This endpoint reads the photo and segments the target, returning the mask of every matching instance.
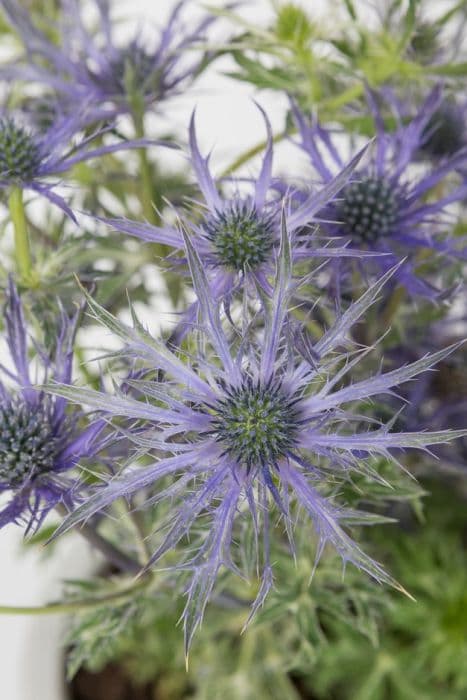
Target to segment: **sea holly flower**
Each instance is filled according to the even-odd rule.
[[[467,431],[427,433],[391,433],[389,427],[361,417],[351,406],[391,391],[394,386],[411,379],[447,355],[451,347],[406,366],[345,385],[347,374],[366,353],[341,351],[351,328],[373,303],[393,271],[384,276],[344,312],[313,346],[304,328],[296,326],[286,311],[293,291],[290,239],[283,225],[280,257],[272,297],[264,296],[258,331],[254,331],[254,317],[241,334],[227,335],[221,322],[219,302],[212,297],[202,262],[188,236],[185,240],[187,256],[200,306],[199,330],[202,334],[197,355],[188,357],[175,353],[145,330],[134,314],[134,328],[127,327],[90,298],[91,311],[124,342],[123,356],[137,361],[149,373],[131,384],[143,400],[74,387],[49,385],[49,390],[56,395],[132,421],[141,421],[141,431],[135,435],[136,447],[143,452],[157,451],[157,459],[147,467],[130,467],[101,487],[60,526],[60,533],[101,511],[117,499],[145,488],[149,504],[163,503],[171,510],[166,528],[159,528],[160,540],[149,564],[156,564],[167,551],[177,550],[181,559],[179,567],[191,571],[184,617],[187,650],[223,566],[241,574],[235,535],[237,523],[250,518],[256,547],[255,564],[261,572],[261,585],[251,613],[261,606],[272,584],[273,570],[269,552],[272,519],[280,515],[293,548],[293,527],[306,527],[300,515],[309,516],[317,537],[317,561],[328,541],[346,562],[351,562],[380,582],[398,586],[388,573],[360,549],[343,528],[346,523],[373,523],[376,516],[345,507],[335,496],[337,485],[351,482],[349,477],[354,472],[383,483],[371,464],[374,456],[393,461],[391,450],[412,447],[422,449],[463,434]],[[185,551],[182,546],[189,535],[190,541]]]
[[[298,207],[292,208],[287,199],[279,194],[279,184],[274,182],[272,177],[273,143],[271,128],[266,114],[259,108],[264,118],[267,132],[267,143],[259,173],[250,192],[242,190],[239,182],[231,182],[234,192],[229,196],[222,195],[209,167],[209,157],[203,157],[200,152],[195,129],[195,113],[191,118],[189,136],[191,161],[204,202],[198,202],[201,213],[198,221],[182,212],[177,212],[179,219],[173,226],[159,226],[122,219],[101,219],[115,229],[146,241],[165,244],[180,252],[182,256],[170,258],[174,265],[186,266],[182,228],[190,232],[191,242],[209,275],[212,294],[229,305],[234,292],[245,287],[256,299],[258,286],[267,294],[271,293],[269,278],[274,271],[280,242],[280,218],[285,213],[287,227],[293,243],[293,263],[305,260],[350,257],[359,258],[374,254],[344,246],[335,246],[332,241],[326,241],[319,247],[311,233],[307,240],[296,235],[304,225],[312,226],[315,213],[323,208],[346,183],[365,152],[364,148],[328,182],[318,191],[311,194]],[[182,324],[187,328],[196,315],[197,303],[186,314]]]
[[[434,137],[436,115],[442,107],[441,92],[438,88],[431,92],[414,119],[408,124],[400,124],[394,132],[387,132],[374,94],[368,91],[368,100],[376,128],[376,141],[371,162],[365,167],[356,169],[352,179],[329,206],[321,211],[322,228],[328,235],[341,236],[351,247],[356,246],[387,254],[376,258],[370,264],[382,272],[406,257],[406,263],[399,267],[395,279],[412,295],[419,295],[434,299],[440,292],[417,273],[417,254],[427,250],[447,261],[460,258],[465,259],[466,249],[459,249],[457,241],[449,237],[446,227],[447,207],[462,201],[467,194],[466,183],[449,183],[441,194],[431,195],[433,190],[467,164],[467,148],[457,150],[431,169],[415,176],[413,171],[420,152],[428,143],[430,135]],[[330,181],[342,166],[342,158],[331,131],[318,123],[315,118],[309,119],[294,105],[293,112],[300,136],[300,144],[309,156],[312,166],[324,184]]]
[[[43,131],[31,122],[29,115],[24,112],[3,110],[0,114],[0,188],[5,189],[12,187],[34,191],[59,207],[76,222],[75,216],[63,198],[56,190],[60,178],[78,163],[110,153],[133,148],[147,146],[150,142],[143,140],[124,141],[93,147],[93,141],[106,134],[111,127],[100,128],[86,137],[83,133],[83,116],[86,112],[85,105],[82,110],[70,116],[59,113]]]
[[[120,46],[114,38],[110,0],[94,0],[99,25],[97,31],[90,30],[85,23],[83,10],[78,0],[61,0],[62,21],[58,28],[59,44],[52,43],[47,35],[32,21],[30,13],[16,0],[6,0],[1,4],[9,21],[22,38],[26,51],[25,62],[6,67],[3,74],[41,84],[61,95],[65,105],[72,111],[84,100],[92,105],[88,118],[96,120],[134,111],[134,97],[143,101],[139,108],[154,105],[183,90],[202,69],[209,57],[206,53],[195,52],[194,48],[205,38],[205,31],[215,18],[205,16],[190,24],[182,18],[186,0],[178,3],[171,13],[164,28],[151,40],[145,41],[140,29],[125,45]]]
[[[102,420],[94,420],[82,429],[78,422],[79,415],[75,410],[69,413],[66,400],[52,396],[34,388],[36,381],[55,381],[66,384],[70,383],[72,378],[73,342],[77,318],[70,319],[62,312],[60,316],[55,349],[51,354],[36,346],[36,364],[29,360],[30,345],[21,302],[17,291],[10,278],[4,315],[6,339],[12,367],[0,365],[0,370],[6,382],[0,381],[0,493],[10,494],[8,502],[0,508],[0,528],[10,523],[26,523],[26,532],[37,530],[50,510],[59,504],[72,508],[78,492],[77,479],[70,476],[70,472],[80,461],[94,457],[103,445],[102,431],[106,423]]]
[[[447,95],[440,104],[438,108],[428,116],[422,136],[421,151],[435,162],[454,156],[467,147],[467,100],[458,100],[451,96]]]

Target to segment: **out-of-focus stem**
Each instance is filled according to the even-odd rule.
[[[142,147],[138,151],[140,175],[141,191],[139,197],[143,215],[148,223],[156,225],[160,224],[159,216],[153,205],[153,175],[146,148]],[[144,120],[144,114],[140,113],[140,110],[135,110],[133,116],[133,120],[136,138],[141,139],[145,137]]]
[[[72,600],[64,602],[55,602],[47,604],[43,606],[0,606],[0,615],[46,615],[53,614],[70,613],[85,609],[100,607],[114,602],[119,599],[127,597],[138,590],[147,586],[149,582],[150,578],[146,576],[139,579],[131,585],[106,595],[91,597],[79,600]]]
[[[406,294],[405,288],[399,285],[393,292],[389,298],[385,309],[383,313],[383,327],[386,328],[390,326],[400,307],[405,298]]]
[[[23,280],[31,276],[32,265],[27,224],[24,208],[23,193],[21,188],[14,186],[11,190],[8,201],[10,214],[14,229],[15,256],[18,271]]]
[[[243,165],[260,153],[263,152],[267,145],[267,141],[263,140],[243,153],[238,157],[226,168],[221,172],[221,177],[225,177],[232,174],[236,171]],[[273,142],[277,143],[281,141],[289,135],[290,135],[295,131],[292,129],[287,129],[273,136]]]
[[[97,532],[92,526],[85,524],[80,526],[75,527],[73,530],[83,537],[97,550],[103,555],[108,562],[120,570],[126,572],[133,574],[137,574],[141,573],[142,567],[140,563],[123,552]],[[62,516],[67,514],[66,510],[63,506],[59,505],[55,508]]]

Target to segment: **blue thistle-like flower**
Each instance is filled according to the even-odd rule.
[[[38,145],[30,133],[11,118],[7,118],[0,119],[0,177],[13,181],[27,181],[33,178],[40,166],[41,161],[41,157]]]
[[[467,102],[457,100],[452,97],[446,96],[436,110],[429,116],[421,137],[421,152],[435,161],[451,157],[467,147]]]
[[[337,207],[337,215],[342,224],[344,235],[348,235],[354,240],[361,240],[362,244],[368,244],[375,243],[381,238],[391,235],[397,222],[399,204],[397,196],[394,192],[390,182],[381,177],[368,175],[349,184],[342,191],[342,201]]]
[[[447,355],[452,348],[425,357],[407,366],[351,383],[345,383],[348,374],[365,352],[340,352],[353,325],[368,309],[393,271],[383,277],[344,312],[313,346],[305,330],[296,324],[287,313],[288,303],[296,288],[292,281],[290,241],[284,225],[277,274],[271,298],[265,297],[257,331],[245,318],[245,333],[228,337],[221,323],[219,301],[212,297],[203,265],[190,239],[186,237],[186,252],[200,309],[200,327],[204,337],[199,354],[186,359],[149,334],[134,315],[134,328],[127,327],[90,299],[91,311],[124,341],[123,357],[135,359],[150,374],[130,383],[141,399],[66,386],[49,386],[52,393],[143,425],[134,438],[140,451],[158,453],[153,465],[125,470],[100,488],[61,525],[60,533],[109,506],[116,499],[146,488],[150,504],[164,502],[171,512],[166,529],[160,529],[160,542],[149,563],[153,564],[191,535],[188,550],[179,549],[182,568],[192,571],[184,617],[187,649],[223,566],[239,572],[234,556],[236,523],[249,516],[255,533],[257,567],[262,571],[262,583],[251,614],[261,606],[272,584],[272,566],[269,556],[272,512],[281,514],[292,548],[296,509],[310,517],[317,535],[317,560],[329,541],[345,562],[349,561],[382,583],[399,585],[353,541],[343,528],[344,524],[375,522],[376,516],[342,506],[331,495],[356,472],[383,483],[371,464],[373,456],[392,460],[391,449],[422,448],[462,435],[467,431],[427,433],[390,433],[390,426],[378,425],[351,410],[351,405],[391,391],[393,386],[411,379]]]
[[[183,18],[183,10],[187,3],[183,0],[174,7],[165,26],[152,41],[145,42],[140,32],[122,47],[114,40],[111,13],[111,3],[107,0],[94,0],[99,22],[98,31],[92,31],[87,27],[79,0],[61,0],[61,22],[58,28],[59,44],[52,43],[45,33],[32,22],[29,12],[16,0],[4,0],[2,7],[10,23],[19,34],[26,49],[25,59],[2,69],[5,77],[15,77],[41,84],[59,94],[65,110],[71,113],[85,101],[90,105],[87,115],[90,120],[102,119],[133,111],[135,95],[142,99],[146,107],[158,106],[161,101],[183,90],[202,68],[208,58],[206,53],[196,54],[193,50],[205,37],[205,31],[214,20],[214,16],[205,16],[189,25]]]
[[[29,363],[27,333],[21,301],[11,278],[8,286],[5,315],[6,339],[13,364],[13,370],[0,364],[0,370],[8,380],[8,386],[0,381],[0,493],[11,493],[11,499],[0,511],[0,528],[10,523],[27,522],[27,531],[37,529],[49,511],[61,503],[71,510],[77,495],[77,481],[67,474],[83,459],[94,457],[103,445],[102,432],[106,422],[97,419],[84,428],[79,428],[76,411],[68,414],[66,401],[61,398],[53,397],[33,387],[32,370]],[[52,380],[66,384],[71,382],[73,352],[72,348],[76,319],[69,320],[62,312],[54,354],[50,355],[41,350],[38,355],[45,381]],[[13,382],[17,387],[10,387]]]
[[[128,149],[144,147],[152,143],[144,139],[127,141],[93,147],[93,142],[110,131],[110,127],[100,128],[88,136],[83,135],[84,116],[88,110],[85,105],[71,117],[58,113],[44,131],[39,130],[36,125],[31,125],[30,115],[20,111],[4,112],[0,116],[0,188],[5,189],[14,186],[34,191],[58,206],[76,222],[75,216],[63,197],[56,192],[57,181],[51,183],[51,178],[60,177],[78,163],[110,153]]]
[[[451,175],[456,180],[456,171],[464,169],[467,163],[467,148],[455,149],[452,153],[444,152],[445,158],[433,168],[415,176],[413,169],[423,148],[429,148],[430,138],[434,139],[439,127],[439,113],[443,108],[441,89],[436,87],[430,94],[414,119],[408,124],[400,123],[393,134],[386,131],[374,94],[368,91],[368,100],[376,128],[376,142],[371,162],[364,167],[356,169],[352,181],[346,185],[332,203],[321,211],[322,229],[329,235],[343,236],[350,246],[364,247],[387,254],[376,258],[369,263],[381,273],[406,257],[406,263],[399,267],[395,279],[406,288],[409,294],[436,298],[440,292],[417,273],[417,254],[424,249],[447,260],[465,259],[467,250],[459,247],[459,242],[449,236],[445,223],[448,206],[463,200],[467,194],[466,182],[449,184],[439,196],[430,196],[431,192]],[[328,183],[342,166],[342,160],[331,132],[313,120],[308,120],[295,105],[293,111],[300,135],[302,148],[308,153],[312,165],[323,183]],[[432,148],[439,148],[432,141]]]
[[[174,264],[186,265],[182,228],[190,232],[192,244],[209,275],[212,294],[225,302],[228,307],[235,290],[246,288],[256,298],[258,286],[267,294],[271,293],[269,278],[274,272],[280,241],[280,219],[284,214],[292,243],[293,263],[311,259],[326,260],[345,257],[360,258],[375,255],[372,251],[368,252],[345,246],[336,246],[330,241],[321,241],[321,246],[316,244],[311,233],[306,239],[297,235],[304,226],[313,224],[314,214],[322,209],[345,185],[364,153],[364,148],[322,188],[305,199],[299,206],[292,208],[288,197],[283,197],[278,193],[279,183],[274,183],[272,178],[273,142],[269,120],[260,106],[267,132],[267,142],[258,177],[255,179],[252,192],[241,191],[240,182],[233,182],[234,192],[229,196],[222,195],[209,167],[209,158],[201,156],[196,135],[194,113],[191,119],[189,133],[191,160],[204,201],[199,203],[201,214],[199,219],[194,221],[184,212],[178,212],[179,222],[175,225],[161,227],[124,219],[100,219],[117,230],[136,237],[144,241],[162,243],[182,252],[181,258],[172,258]],[[196,302],[186,314],[180,326],[186,332],[196,315],[198,306]]]

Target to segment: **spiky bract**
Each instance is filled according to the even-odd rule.
[[[186,50],[195,48],[205,37],[206,30],[215,18],[204,14],[187,24],[183,11],[187,3],[183,0],[175,5],[163,28],[148,37],[139,32],[122,46],[115,38],[109,0],[93,0],[98,19],[98,27],[88,27],[87,16],[79,0],[60,0],[61,15],[56,34],[58,41],[54,43],[34,19],[33,15],[16,0],[4,0],[2,7],[12,27],[19,33],[26,50],[23,59],[3,67],[2,74],[7,78],[28,80],[56,92],[66,113],[71,114],[81,107],[84,101],[89,105],[85,119],[88,123],[126,113],[134,114],[136,101],[140,103],[139,108],[159,107],[162,101],[179,92],[193,81],[198,73],[209,61],[210,55],[203,51],[192,51],[188,59]],[[145,34],[151,34],[146,23]]]
[[[435,299],[443,291],[436,288],[429,277],[424,278],[417,269],[417,262],[422,252],[441,257],[446,264],[467,258],[467,249],[449,234],[446,224],[448,206],[463,201],[467,194],[467,185],[456,176],[467,165],[467,147],[457,150],[427,171],[419,173],[417,167],[421,151],[437,133],[430,121],[441,107],[442,93],[441,88],[434,88],[412,120],[407,123],[396,102],[387,96],[388,105],[398,116],[397,126],[391,133],[385,125],[381,106],[387,94],[367,91],[368,105],[375,124],[376,138],[370,159],[354,173],[354,181],[321,211],[322,228],[328,235],[343,236],[350,246],[360,246],[384,254],[373,259],[366,267],[366,274],[373,270],[376,274],[405,259],[404,265],[399,266],[395,279],[411,295]],[[301,146],[308,154],[313,167],[323,183],[329,182],[344,164],[332,131],[319,124],[314,117],[310,118],[293,105],[293,111],[300,134]],[[431,196],[436,186],[445,180],[446,185],[441,196]],[[338,284],[342,283],[344,270],[340,264],[336,273],[339,277]]]
[[[227,335],[219,315],[219,300],[212,298],[204,268],[188,236],[184,240],[199,306],[200,351],[188,360],[148,334],[133,313],[134,327],[130,329],[89,298],[94,315],[115,332],[124,342],[122,353],[142,366],[148,378],[130,382],[136,397],[109,394],[66,386],[49,386],[52,393],[140,424],[134,438],[140,454],[155,451],[152,465],[127,470],[104,485],[60,527],[60,533],[109,506],[114,500],[144,488],[152,504],[164,502],[170,510],[166,529],[162,528],[151,562],[158,562],[167,552],[176,550],[182,568],[192,570],[184,619],[188,648],[223,565],[237,571],[243,556],[236,556],[235,535],[237,524],[249,514],[256,536],[255,563],[262,571],[260,588],[252,610],[258,610],[272,584],[272,567],[269,557],[270,519],[275,509],[281,516],[292,547],[297,513],[306,513],[314,524],[318,559],[326,542],[330,542],[341,556],[381,582],[397,585],[378,563],[365,554],[343,529],[344,522],[373,523],[376,517],[338,504],[335,496],[337,484],[351,486],[350,476],[355,472],[382,483],[372,464],[377,455],[392,461],[391,449],[420,448],[448,440],[466,431],[429,433],[391,433],[388,428],[351,411],[351,405],[388,392],[397,384],[408,380],[451,352],[449,348],[404,367],[347,384],[346,378],[363,354],[339,353],[353,324],[367,311],[394,270],[387,274],[344,312],[313,346],[309,353],[303,352],[306,342],[296,343],[293,320],[286,311],[297,286],[292,280],[290,240],[283,224],[277,276],[270,301],[265,302],[261,325],[247,324],[244,338],[238,329]],[[191,536],[189,549],[183,546],[187,535]],[[300,517],[300,528],[307,527]]]
[[[6,336],[14,370],[1,369],[13,385],[0,384],[0,493],[8,493],[11,499],[0,511],[0,528],[12,522],[26,522],[27,531],[37,529],[49,511],[59,503],[71,508],[79,493],[79,479],[70,477],[71,470],[82,460],[96,455],[102,444],[100,436],[104,427],[104,421],[94,420],[83,426],[78,425],[79,414],[74,410],[68,411],[67,402],[60,398],[50,396],[33,386],[29,361],[27,331],[22,304],[14,284],[10,279],[5,310]],[[76,319],[69,319],[61,312],[54,351],[47,353],[43,348],[38,352],[40,368],[35,367],[36,378],[71,383],[73,344]]]
[[[56,178],[71,170],[77,164],[90,159],[123,150],[147,146],[149,142],[145,140],[120,141],[92,146],[96,140],[106,136],[112,127],[99,127],[93,134],[86,136],[84,129],[87,108],[85,103],[75,113],[69,116],[51,111],[47,116],[47,123],[41,129],[37,121],[37,115],[23,110],[5,111],[0,118],[0,188],[5,189],[14,186],[31,190],[46,198],[53,204],[59,206],[71,219],[76,220],[74,215],[68,204],[56,190]]]

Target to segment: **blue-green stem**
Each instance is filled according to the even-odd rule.
[[[14,233],[15,253],[17,268],[21,278],[26,279],[30,277],[32,268],[32,263],[29,240],[27,222],[24,209],[23,192],[21,188],[13,186],[10,192],[8,203],[10,214],[14,229]]]

